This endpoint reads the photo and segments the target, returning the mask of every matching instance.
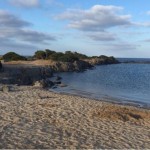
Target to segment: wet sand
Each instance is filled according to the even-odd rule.
[[[28,149],[57,149],[94,149],[101,148],[110,149],[108,148],[123,149],[123,148],[130,149],[132,148],[137,149],[150,149],[150,110],[142,109],[130,106],[119,105],[101,101],[91,100],[87,98],[83,98],[78,96],[74,96],[62,94],[59,94],[38,88],[27,86],[16,87],[12,91],[8,93],[4,93],[0,91],[0,148],[11,149],[21,148]]]

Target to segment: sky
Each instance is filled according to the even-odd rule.
[[[35,51],[47,49],[64,52],[68,50],[83,53],[89,56],[103,55],[128,58],[150,58],[150,0],[0,0],[0,56],[10,51],[16,52],[22,55],[33,55]]]

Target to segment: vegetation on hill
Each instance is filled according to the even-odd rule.
[[[33,56],[29,58],[28,58],[21,56],[20,55],[13,52],[10,52],[2,56],[5,61],[9,61],[26,60],[39,60],[37,59],[46,60],[51,60],[60,62],[64,62],[73,63],[80,60],[85,61],[93,65],[110,64],[114,64],[119,62],[113,57],[108,57],[104,55],[99,56],[95,56],[89,57],[83,54],[75,52],[67,51],[65,53],[61,52],[57,52],[52,50],[46,49],[44,50],[37,50]]]
[[[45,59],[46,57],[46,55],[44,51],[40,50],[39,50],[35,52],[34,58],[39,59]]]
[[[55,53],[50,56],[49,58],[55,61],[68,62],[73,62],[79,60],[79,58],[75,55],[73,54],[75,53],[69,52],[62,53],[58,52],[60,53]]]
[[[84,59],[89,57],[87,56],[86,55],[75,52],[67,51],[65,53],[52,51],[53,50],[46,49],[45,51],[41,50],[36,51],[34,55],[34,58],[37,59],[50,59],[55,61],[68,62],[72,62],[76,61],[80,59]]]
[[[26,57],[20,55],[14,52],[9,52],[4,55],[2,56],[4,57],[2,57],[4,61],[14,61],[23,60],[27,60]]]
[[[115,63],[115,62],[118,63],[118,59],[117,61],[113,56],[110,57],[103,55],[102,55],[97,58],[101,58],[99,59],[104,61],[103,62],[108,64]]]

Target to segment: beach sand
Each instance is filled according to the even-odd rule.
[[[45,149],[43,148],[50,149],[92,149],[103,148],[108,149],[110,148],[121,149],[125,148],[128,149],[132,148],[137,149],[150,149],[150,110],[142,109],[131,106],[126,106],[108,103],[107,102],[92,100],[75,96],[68,95],[62,94],[58,94],[42,89],[29,86],[24,86],[18,87],[16,86],[12,91],[8,93],[0,92],[0,148],[11,149],[21,148],[28,149]]]

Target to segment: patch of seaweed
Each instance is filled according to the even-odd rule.
[[[96,109],[91,111],[90,114],[91,114],[91,118],[108,119],[114,121],[120,120],[121,121],[126,122],[130,121],[133,122],[137,122],[135,123],[140,122],[146,120],[150,118],[150,113],[146,111],[138,109],[133,109],[124,107],[116,106],[107,106],[100,108],[96,108]]]

